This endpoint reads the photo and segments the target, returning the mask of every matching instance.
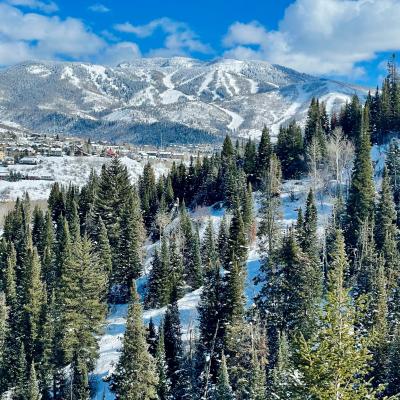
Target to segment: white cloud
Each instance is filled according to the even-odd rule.
[[[66,59],[89,61],[99,61],[109,64],[116,64],[123,61],[128,61],[140,56],[140,51],[137,45],[131,42],[122,42],[115,44],[111,44],[93,32],[80,20],[73,18],[62,19],[57,16],[48,16],[36,13],[24,13],[20,9],[4,3],[0,3],[0,65],[5,66],[32,59],[47,59],[51,60]]]
[[[141,53],[139,48],[136,43],[130,42],[120,42],[116,44],[106,47],[103,52],[96,57],[95,61],[101,64],[116,65],[122,62],[129,62],[133,60],[141,57]]]
[[[400,0],[297,0],[286,9],[284,17],[280,22],[277,30],[268,31],[258,22],[243,23],[237,22],[230,26],[223,40],[223,44],[227,47],[225,57],[266,59],[271,62],[288,66],[308,73],[331,74],[343,75],[347,74],[358,75],[363,73],[362,68],[355,66],[359,62],[373,59],[380,52],[400,50]]]
[[[27,8],[39,10],[46,13],[53,13],[57,11],[58,10],[58,6],[55,2],[51,1],[29,0],[7,0],[7,3],[16,6],[27,7]]]
[[[102,13],[106,13],[110,11],[110,9],[106,6],[105,5],[100,3],[96,3],[88,7],[89,10],[95,12]]]
[[[26,56],[22,57],[24,53],[21,52],[21,61],[27,57],[36,58],[43,58],[47,59],[65,56],[74,58],[85,57],[95,54],[105,46],[105,42],[99,37],[88,30],[80,20],[72,18],[68,18],[63,20],[56,16],[51,17],[33,13],[25,13],[14,7],[4,4],[0,4],[0,43],[4,46],[14,45],[21,49],[25,49]],[[6,54],[0,61],[0,64],[9,64]]]
[[[166,35],[163,48],[152,49],[149,53],[150,56],[164,56],[166,57],[180,55],[190,55],[190,53],[194,52],[206,54],[211,52],[211,47],[201,42],[197,36],[186,23],[173,20],[165,17],[151,21],[147,24],[141,25],[133,25],[127,22],[122,24],[117,24],[113,27],[118,31],[126,33],[131,33],[141,38],[145,38],[154,34],[157,29],[162,30]]]

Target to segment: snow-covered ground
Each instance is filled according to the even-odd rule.
[[[96,391],[94,399],[103,399],[103,393],[107,400],[116,399],[110,391],[108,385],[103,379],[113,371],[118,360],[122,345],[122,340],[124,332],[128,305],[114,305],[110,310],[106,323],[105,330],[99,341],[100,352],[96,367],[93,373],[92,378]],[[303,206],[310,186],[310,181],[304,180],[302,181],[289,181],[283,185],[282,202],[282,227],[290,226],[296,221],[298,208]],[[188,293],[178,301],[182,326],[183,339],[187,340],[196,335],[197,319],[197,307],[201,293],[201,289]],[[251,306],[254,297],[260,289],[254,283],[254,278],[258,273],[260,266],[260,256],[256,245],[253,245],[249,252],[247,263],[247,275],[245,291],[247,299],[247,305]],[[225,211],[223,208],[219,209],[208,207],[201,207],[193,212],[191,216],[200,226],[199,231],[201,236],[203,235],[207,224],[210,218],[216,233]],[[332,204],[329,197],[325,197],[322,201],[317,201],[319,220],[319,229],[322,231],[332,210]],[[145,310],[143,317],[146,324],[152,318],[155,324],[159,325],[166,311],[166,307],[158,309]],[[139,279],[138,286],[139,292],[142,292],[143,287],[146,277]],[[259,194],[255,193],[255,208],[259,209]]]
[[[78,186],[84,185],[87,181],[92,169],[100,173],[102,165],[112,160],[103,157],[95,156],[86,157],[64,156],[62,157],[38,157],[39,161],[38,165],[24,165],[18,164],[9,166],[8,170],[25,175],[49,178],[52,180],[23,180],[15,182],[11,182],[0,180],[0,201],[12,201],[28,192],[32,200],[46,200],[49,194],[52,184],[56,181],[63,185],[67,185],[71,183]],[[146,161],[141,162],[122,156],[121,161],[126,165],[132,181],[135,183],[142,171]],[[166,165],[162,162],[158,162],[153,164],[154,169],[157,176],[167,173],[168,169]]]

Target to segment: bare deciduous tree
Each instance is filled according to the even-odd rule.
[[[351,172],[354,156],[354,146],[345,136],[341,128],[339,127],[333,130],[327,142],[327,158],[329,170],[332,179],[336,180],[336,185],[340,187],[341,186],[350,179]]]

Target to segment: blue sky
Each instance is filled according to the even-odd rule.
[[[186,56],[209,60],[221,57],[241,59],[257,59],[288,66],[303,72],[354,82],[364,85],[375,86],[385,73],[386,60],[391,53],[400,50],[400,0],[235,0],[231,1],[215,0],[163,0],[125,0],[81,0],[0,0],[0,65],[3,67],[31,59],[84,61],[111,65],[141,57],[166,56]]]

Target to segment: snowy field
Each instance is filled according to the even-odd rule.
[[[10,165],[6,170],[27,175],[52,178],[49,180],[23,180],[15,182],[11,182],[0,180],[0,201],[12,201],[21,196],[27,191],[32,200],[46,200],[50,192],[51,185],[56,181],[63,185],[68,185],[71,183],[78,186],[84,185],[87,181],[92,169],[100,173],[102,165],[112,160],[98,156],[82,157],[64,156],[62,157],[38,157],[39,161],[38,165]],[[122,156],[121,161],[126,165],[132,181],[135,182],[142,171],[146,161],[141,162]],[[157,162],[153,164],[156,176],[162,175],[168,171],[166,164],[161,162]]]

